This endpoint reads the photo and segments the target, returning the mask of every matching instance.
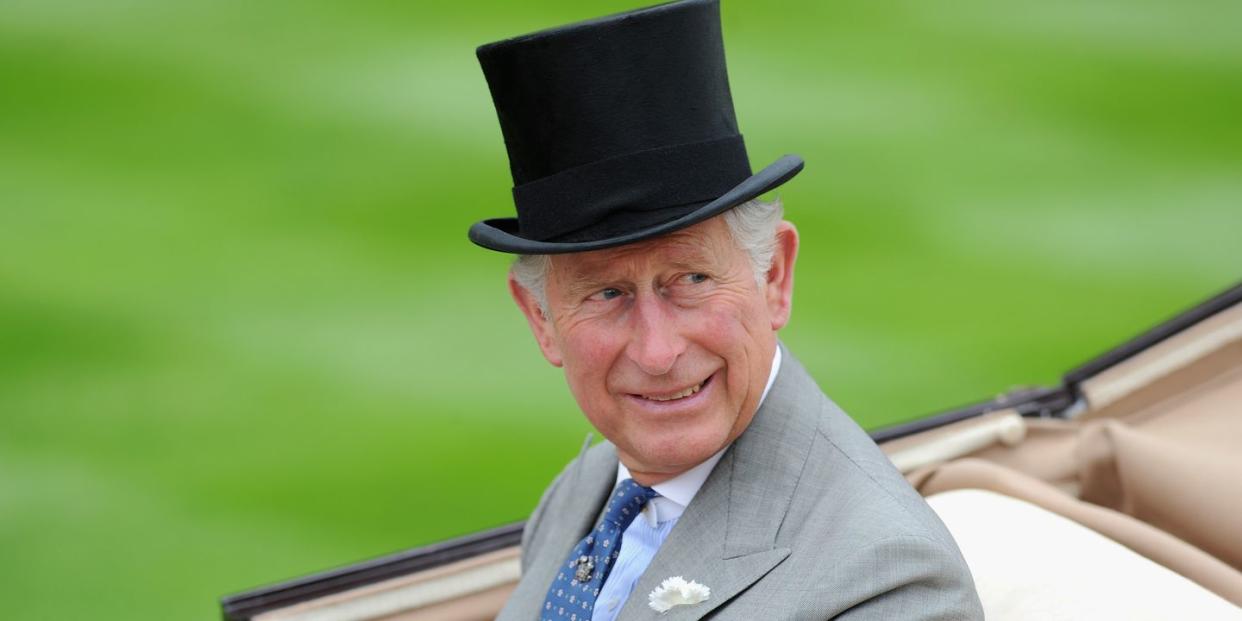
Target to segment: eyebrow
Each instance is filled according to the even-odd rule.
[[[605,288],[609,282],[617,282],[591,277],[593,278],[574,278],[565,284],[565,291],[572,297],[578,297],[588,293],[593,293],[598,290]]]
[[[601,277],[588,274],[595,267],[606,269],[613,262],[608,260],[586,261],[577,262],[563,272],[566,276],[564,285],[566,293],[575,296],[593,292],[617,283],[628,281],[628,276],[619,274],[614,276],[605,275]],[[680,240],[671,245],[665,252],[667,257],[667,265],[674,269],[697,271],[716,265],[719,261],[714,252],[700,244],[691,243],[687,240]]]

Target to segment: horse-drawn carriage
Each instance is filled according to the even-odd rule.
[[[873,438],[952,530],[972,570],[989,619],[1123,618],[1128,619],[1242,619],[1242,283],[1067,373],[1059,386],[1017,391],[977,404],[872,433]],[[493,618],[518,579],[521,523],[222,598],[223,617],[227,620],[457,620]]]

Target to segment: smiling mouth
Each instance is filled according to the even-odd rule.
[[[711,379],[711,375],[709,377],[698,384],[689,387],[676,393],[661,395],[655,395],[635,394],[634,396],[648,401],[661,402],[673,401],[687,398],[694,395],[707,386]]]

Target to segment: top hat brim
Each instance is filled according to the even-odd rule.
[[[517,218],[494,218],[475,223],[469,230],[469,239],[479,246],[501,252],[520,254],[558,254],[605,249],[641,241],[682,229],[706,220],[778,187],[800,172],[805,164],[798,155],[785,155],[716,198],[671,219],[614,236],[583,241],[561,242],[532,240],[521,236]]]

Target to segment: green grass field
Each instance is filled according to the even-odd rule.
[[[0,600],[8,619],[212,619],[219,595],[522,518],[588,430],[555,369],[545,365],[503,287],[506,258],[471,246],[464,233],[473,220],[512,213],[506,155],[473,46],[530,30],[634,7],[629,3],[205,2],[9,0],[0,4]],[[782,336],[830,394],[867,427],[902,421],[1027,384],[1056,382],[1060,373],[1242,278],[1242,4],[1209,0],[885,3],[724,1],[725,37],[738,116],[756,168],[789,151],[805,156],[806,171],[780,191],[803,237],[792,324]]]

